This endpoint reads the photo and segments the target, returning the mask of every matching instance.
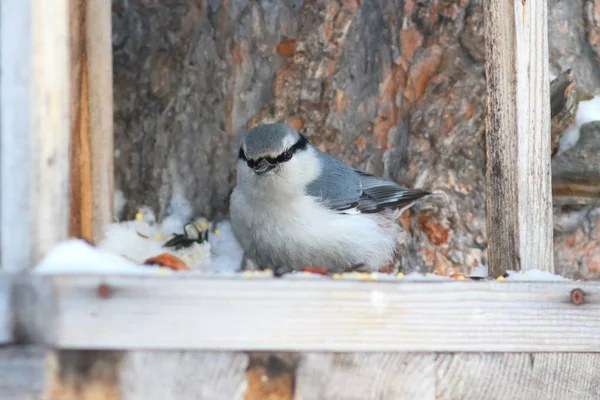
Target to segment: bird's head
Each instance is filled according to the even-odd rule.
[[[298,159],[298,155],[306,150],[308,146],[308,142],[306,138],[294,129],[287,125],[279,123],[257,125],[249,130],[245,135],[239,150],[239,160],[256,175],[261,176],[269,175],[282,169],[287,165],[296,164]]]

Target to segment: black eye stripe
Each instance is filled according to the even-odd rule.
[[[290,160],[296,152],[302,150],[306,149],[308,142],[304,135],[300,134],[300,137],[296,143],[287,150],[275,158],[269,157],[260,158],[256,160],[248,159],[241,146],[240,148],[238,156],[241,160],[245,161],[250,168],[252,168],[259,162],[263,159],[272,164],[282,163]]]

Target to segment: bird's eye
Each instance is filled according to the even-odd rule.
[[[288,161],[292,158],[293,154],[291,150],[287,150],[282,154],[282,158],[284,161]]]

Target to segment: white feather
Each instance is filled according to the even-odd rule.
[[[305,151],[299,152],[289,161],[282,164],[268,175],[257,176],[244,162],[238,162],[238,183],[231,197],[230,213],[232,226],[237,239],[250,257],[260,266],[271,268],[285,267],[297,269],[310,265],[319,265],[335,272],[361,263],[371,270],[375,270],[393,261],[400,229],[395,220],[397,213],[385,211],[381,213],[363,214],[346,210],[346,214],[331,210],[318,203],[318,199],[304,194],[304,188],[319,174],[320,166],[311,146]]]

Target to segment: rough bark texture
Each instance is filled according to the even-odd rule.
[[[181,194],[192,203],[194,213],[212,217],[227,217],[228,197],[235,180],[234,162],[241,132],[247,127],[263,121],[284,121],[303,131],[314,144],[357,167],[392,178],[405,185],[437,191],[444,194],[422,202],[400,219],[405,229],[401,255],[402,269],[440,272],[466,271],[485,260],[485,159],[484,138],[485,94],[483,21],[481,0],[274,1],[222,0],[137,1],[113,0],[113,30],[115,90],[115,140],[116,184],[128,201],[120,218],[131,217],[140,205],[151,205],[161,216],[168,212],[175,194]],[[549,0],[550,55],[554,74],[571,67],[578,85],[590,94],[600,94],[600,10],[600,0]],[[568,250],[563,232],[555,232],[556,271],[569,276],[600,277],[579,252],[569,264],[561,254]],[[580,246],[594,243],[600,225],[589,210],[570,227]],[[557,218],[569,218],[583,211],[556,209]]]

